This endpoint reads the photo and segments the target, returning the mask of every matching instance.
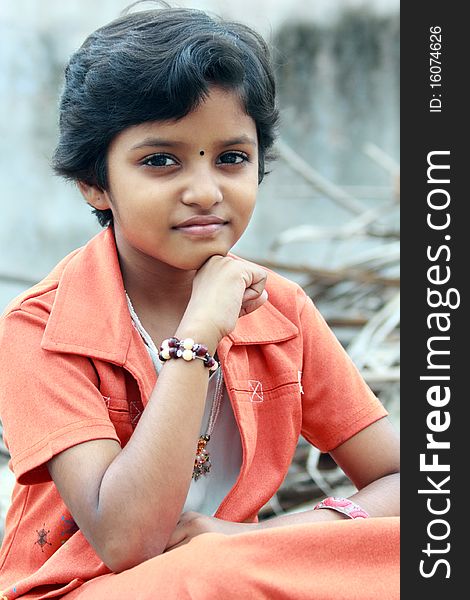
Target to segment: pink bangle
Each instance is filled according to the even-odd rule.
[[[324,509],[331,509],[341,513],[352,519],[361,518],[368,518],[370,515],[358,505],[348,499],[340,497],[327,497],[315,506],[313,510]]]

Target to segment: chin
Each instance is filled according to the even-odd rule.
[[[195,252],[193,256],[188,258],[188,260],[183,261],[178,265],[180,269],[187,270],[199,270],[209,258],[216,255],[221,256],[226,256],[230,252],[230,248],[216,248],[211,251],[207,252]]]

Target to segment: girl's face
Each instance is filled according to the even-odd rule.
[[[127,128],[114,138],[108,152],[108,190],[92,203],[98,209],[110,208],[113,212],[115,233],[119,252],[129,266],[139,264],[153,269],[160,264],[184,270],[198,269],[211,255],[226,255],[247,227],[254,208],[258,184],[258,154],[256,124],[245,112],[235,93],[213,88],[208,98],[195,110],[180,120],[149,122]],[[195,223],[183,225],[191,218]]]

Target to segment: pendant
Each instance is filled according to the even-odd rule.
[[[202,475],[206,476],[210,472],[211,466],[210,456],[206,449],[206,446],[210,439],[210,436],[206,434],[199,438],[197,447],[196,456],[193,469],[193,473],[192,477],[196,482]]]

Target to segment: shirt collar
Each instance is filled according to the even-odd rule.
[[[82,249],[73,256],[65,266],[60,276],[54,302],[42,341],[42,348],[49,350],[87,355],[112,361],[121,365],[125,363],[128,350],[132,335],[132,323],[125,296],[125,292],[112,229],[107,228],[88,242]]]

